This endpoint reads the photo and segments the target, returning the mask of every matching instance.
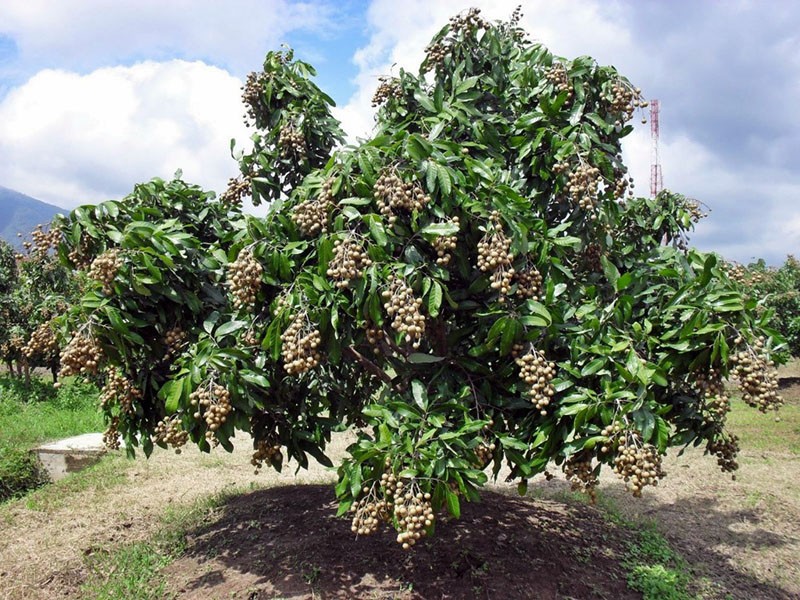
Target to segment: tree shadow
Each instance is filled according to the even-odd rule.
[[[340,598],[493,598],[581,599],[586,598],[629,599],[641,597],[627,588],[624,569],[619,564],[631,532],[608,522],[596,508],[586,505],[524,499],[491,492],[484,493],[482,503],[464,505],[460,519],[438,524],[435,537],[423,540],[408,552],[395,543],[393,530],[357,539],[350,531],[349,518],[335,518],[335,504],[331,486],[292,486],[268,488],[232,498],[222,507],[219,518],[190,532],[187,554],[169,569],[182,598],[221,596],[255,598],[293,597]]]
[[[760,581],[736,566],[724,551],[725,546],[755,551],[800,543],[800,536],[775,532],[759,526],[765,521],[763,515],[757,508],[744,508],[733,510],[723,507],[719,499],[711,496],[682,497],[674,503],[660,501],[656,496],[644,494],[641,498],[632,499],[621,482],[603,482],[602,494],[611,499],[623,518],[641,522],[651,521],[669,542],[671,547],[684,557],[695,574],[711,582],[711,588],[719,593],[718,598],[764,599],[797,600],[796,595],[771,584]],[[538,483],[530,485],[533,493],[548,496],[553,496],[552,483]]]

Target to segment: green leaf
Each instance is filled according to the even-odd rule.
[[[434,281],[431,286],[428,296],[428,306],[427,306],[429,315],[434,318],[438,317],[443,297],[443,293],[441,285],[438,282]]]
[[[445,357],[436,356],[422,353],[412,353],[408,355],[407,360],[409,363],[416,364],[425,364],[441,362]]]
[[[413,397],[418,407],[422,410],[427,410],[428,404],[428,396],[426,388],[424,384],[416,379],[411,382]]]
[[[445,491],[446,495],[446,499],[447,509],[450,514],[455,518],[460,518],[460,504],[458,495],[451,490],[448,486]]]

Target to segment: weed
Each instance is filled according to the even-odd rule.
[[[638,539],[628,545],[627,552],[622,564],[628,571],[628,586],[632,589],[642,592],[644,600],[690,600],[693,596],[689,593],[687,588],[691,580],[687,565],[684,560],[671,549],[667,540],[652,527],[645,526],[638,531]]]
[[[0,502],[11,498],[18,497],[43,484],[46,478],[35,458],[29,453],[33,447],[45,441],[102,429],[102,417],[97,407],[97,388],[91,384],[71,382],[65,382],[58,391],[51,384],[35,378],[28,384],[21,380],[5,376],[0,378]]]

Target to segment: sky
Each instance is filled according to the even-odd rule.
[[[317,83],[338,103],[334,111],[352,140],[369,135],[375,114],[369,103],[380,76],[404,68],[416,71],[429,38],[454,14],[477,5],[489,19],[507,19],[518,4],[524,9],[522,24],[533,38],[567,59],[589,54],[600,63],[614,65],[649,97],[661,100],[660,158],[665,187],[701,201],[710,213],[692,236],[693,245],[745,264],[760,257],[777,266],[790,254],[800,254],[800,59],[800,3],[793,0],[403,0],[307,0],[0,0],[0,184],[63,208],[124,197],[136,183],[156,176],[168,179],[180,167],[186,180],[220,192],[238,171],[229,149],[232,137],[243,148],[250,134],[243,124],[239,87],[249,71],[260,69],[265,53],[286,43],[318,69]],[[625,157],[641,194],[648,194],[652,144],[649,125],[639,125],[625,143]]]

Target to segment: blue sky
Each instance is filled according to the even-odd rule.
[[[662,103],[661,159],[666,187],[703,201],[712,211],[693,237],[694,244],[743,262],[762,256],[775,265],[800,248],[800,171],[796,166],[800,137],[800,3],[790,0],[568,0],[404,0],[336,1],[244,0],[1,0],[0,5],[0,184],[65,208],[125,195],[135,183],[155,176],[168,177],[180,167],[186,179],[219,191],[237,170],[227,148],[231,137],[246,143],[238,88],[248,71],[258,69],[265,53],[285,42],[319,70],[318,84],[337,101],[336,115],[352,137],[368,134],[373,120],[370,100],[380,75],[398,67],[416,68],[429,37],[452,15],[474,4],[489,18],[507,18],[517,3],[523,4],[523,24],[533,37],[567,58],[589,53],[603,64],[614,64],[650,97]],[[641,193],[647,192],[650,160],[649,127],[642,126],[627,140],[625,155]]]

